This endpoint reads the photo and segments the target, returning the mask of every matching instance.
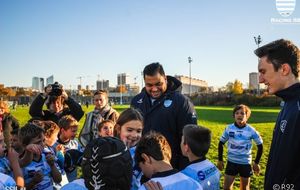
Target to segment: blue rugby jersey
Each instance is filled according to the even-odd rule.
[[[66,153],[68,150],[75,149],[81,152],[85,151],[84,150],[84,148],[80,145],[76,139],[73,139],[65,143],[62,142],[58,139],[56,143],[53,146],[54,150],[59,144],[62,144],[64,146],[65,150]],[[67,178],[69,182],[70,182],[77,179],[77,168],[76,168],[71,172],[66,172]]]
[[[136,146],[130,148],[130,152],[133,162],[133,174],[131,186],[131,190],[137,190],[141,185],[140,183],[142,175],[143,175],[141,170],[138,165],[138,163],[135,163],[134,157],[135,153]]]
[[[162,185],[163,189],[164,190],[201,190],[203,189],[201,185],[197,182],[191,178],[180,172],[177,172],[177,170],[169,170],[171,171],[167,171],[154,174],[150,180],[155,181],[153,182],[158,182]],[[143,185],[138,189],[141,190],[146,190],[145,186]]]
[[[203,159],[196,160],[192,162],[184,169],[181,172],[186,175],[190,177],[196,181],[200,183],[203,188],[203,190],[219,190],[220,188],[220,173],[216,166],[211,162],[205,158]]]
[[[11,177],[13,176],[11,167],[10,166],[9,160],[5,157],[0,157],[0,173],[6,174],[11,176]]]
[[[81,178],[76,180],[75,180],[65,185],[60,189],[62,190],[88,190],[85,185],[84,181],[85,180]]]
[[[0,174],[0,189],[13,189],[9,187],[16,187],[16,184],[14,180],[11,176],[1,173]]]
[[[259,134],[253,127],[248,124],[247,124],[243,127],[237,127],[234,123],[230,125],[228,125],[220,139],[220,141],[224,143],[224,144],[228,141],[227,149],[228,151],[228,155],[227,160],[234,163],[241,164],[251,164],[252,157],[251,153],[252,147],[252,139],[258,145],[262,144],[264,142]]]
[[[59,163],[59,159],[57,158],[57,154],[54,148],[52,147],[46,146],[43,151],[46,156],[49,153],[55,156],[55,165],[57,169],[58,169],[61,174],[62,180],[59,184],[55,183],[53,184],[54,188],[59,189],[64,185],[70,182],[68,181],[66,173],[63,167]]]
[[[44,153],[43,152],[39,161],[34,161],[34,159],[31,163],[24,167],[22,169],[23,174],[24,178],[26,184],[32,181],[32,177],[33,178],[35,173],[38,172],[42,172],[43,174],[43,179],[40,183],[36,184],[32,190],[53,190],[53,180],[51,174],[51,169],[47,162],[46,158]]]

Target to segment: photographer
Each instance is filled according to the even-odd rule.
[[[40,94],[35,98],[30,107],[29,113],[33,119],[49,120],[53,121],[58,124],[59,119],[65,115],[72,115],[78,122],[84,114],[84,113],[80,105],[70,97],[69,98],[67,94],[61,85],[56,82],[55,83],[46,87],[45,88],[45,92]],[[43,110],[43,106],[45,102],[48,109],[47,110]],[[65,105],[66,103],[67,107]]]

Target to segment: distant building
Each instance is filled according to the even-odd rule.
[[[54,76],[52,75],[50,76],[46,79],[46,86],[50,84],[53,84],[54,82]]]
[[[42,92],[43,91],[45,86],[44,85],[44,78],[40,78],[40,92]]]
[[[39,82],[39,77],[33,77],[32,80],[32,89],[35,90],[39,90],[39,84],[40,80]]]
[[[131,85],[127,85],[129,86],[127,87],[129,92],[133,93],[134,94],[138,94],[140,91],[140,87],[138,85],[134,84],[129,84]]]
[[[119,86],[120,85],[124,85],[129,84],[129,75],[128,75],[125,73],[120,73],[122,74],[118,74],[117,77],[117,85]]]
[[[206,81],[198,79],[192,78],[191,79],[191,94],[197,93],[205,91],[209,90],[208,89],[208,83]],[[182,82],[182,90],[181,92],[186,95],[189,95],[190,89],[190,78],[186,76],[178,75],[173,76],[178,79],[178,80]]]
[[[259,86],[259,84],[258,73],[256,72],[252,72],[250,73],[249,74],[249,89],[256,90],[258,90]]]
[[[34,77],[32,79],[32,89],[36,91],[41,92],[44,90],[44,78]]]
[[[109,91],[109,80],[99,80],[97,81],[96,82],[96,89],[99,90],[104,90]]]

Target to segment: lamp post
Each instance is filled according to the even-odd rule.
[[[190,57],[188,57],[189,67],[189,95],[191,98],[191,66],[192,58]]]
[[[262,41],[262,39],[260,35],[259,34],[256,38],[254,35],[254,39],[257,46],[259,49],[259,46]],[[257,87],[258,91],[257,93],[259,97],[260,93],[260,85],[258,80],[258,89]],[[259,57],[258,59],[258,64],[259,62]]]

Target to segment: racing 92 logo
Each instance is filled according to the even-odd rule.
[[[294,12],[296,4],[296,0],[276,0],[276,8],[280,15],[284,17],[289,17]]]

